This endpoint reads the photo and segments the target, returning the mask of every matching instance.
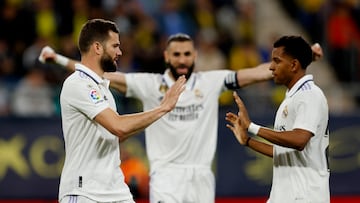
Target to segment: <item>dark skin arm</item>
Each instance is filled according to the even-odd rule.
[[[296,129],[288,131],[275,131],[271,129],[263,127],[260,127],[257,136],[261,137],[270,142],[274,144],[279,145],[285,147],[292,148],[300,151],[303,150],[313,135],[311,132],[301,129]],[[234,98],[239,110],[237,115],[230,112],[226,114],[226,120],[231,123],[226,125],[232,131],[234,135],[241,145],[245,145],[247,140],[249,136],[247,131],[251,122],[251,121],[248,115],[247,110],[243,102],[237,94],[238,93],[234,92]],[[258,152],[271,157],[273,156],[273,146],[263,142],[251,138],[247,143],[249,147]]]

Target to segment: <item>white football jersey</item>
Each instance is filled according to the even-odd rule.
[[[217,143],[218,119],[218,98],[222,91],[226,89],[224,82],[225,77],[233,71],[225,70],[210,71],[193,73],[187,82],[185,91],[181,94],[176,106],[173,110],[145,129],[146,149],[150,164],[151,171],[155,170],[159,167],[171,164],[184,165],[201,165],[206,167],[210,167],[213,159]],[[145,111],[157,107],[160,103],[166,90],[175,83],[169,76],[169,69],[164,74],[142,73],[132,73],[126,74],[127,96],[137,98],[141,100]]]
[[[93,200],[101,202],[109,202],[125,200],[131,200],[132,196],[127,185],[125,184],[123,174],[120,169],[119,139],[93,120],[96,115],[107,108],[110,108],[116,111],[116,107],[114,99],[109,89],[109,81],[101,78],[90,69],[80,64],[76,64],[76,71],[65,80],[60,97],[62,118],[63,131],[65,143],[65,149],[66,155],[60,182],[59,195],[59,200],[68,195],[81,195]]]
[[[313,136],[307,144],[303,151],[274,145],[273,168],[273,180],[269,203],[310,202],[318,203],[322,202],[326,203],[330,202],[329,181],[329,175],[330,175],[327,156],[329,143],[328,120],[328,106],[327,101],[323,93],[319,87],[314,84],[312,75],[306,75],[297,82],[291,89],[286,92],[286,96],[284,100],[281,104],[277,112],[274,126],[275,130],[282,131],[289,131],[295,129],[303,129],[311,132]]]

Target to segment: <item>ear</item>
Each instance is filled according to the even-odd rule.
[[[301,65],[299,61],[297,59],[293,59],[291,63],[291,70],[294,71],[298,71],[296,70],[301,69]]]
[[[163,55],[165,63],[168,63],[169,58],[169,54],[167,50],[164,50],[163,53]]]
[[[102,53],[103,49],[102,45],[100,44],[102,43],[96,42],[93,43],[93,48],[96,54],[100,55]]]

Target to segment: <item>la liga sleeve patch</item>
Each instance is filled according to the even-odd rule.
[[[104,101],[104,99],[98,91],[94,89],[91,89],[89,93],[90,98],[93,103],[96,104],[100,103]]]

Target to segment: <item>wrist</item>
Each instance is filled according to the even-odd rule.
[[[261,126],[256,124],[252,122],[251,122],[248,128],[248,132],[253,134],[256,135],[257,135],[259,131]]]
[[[249,146],[249,142],[251,139],[250,135],[249,137],[247,137],[245,144],[245,146]]]
[[[56,57],[55,62],[60,65],[64,67],[66,67],[68,64],[69,60],[70,59],[66,57],[59,54],[56,54]]]

